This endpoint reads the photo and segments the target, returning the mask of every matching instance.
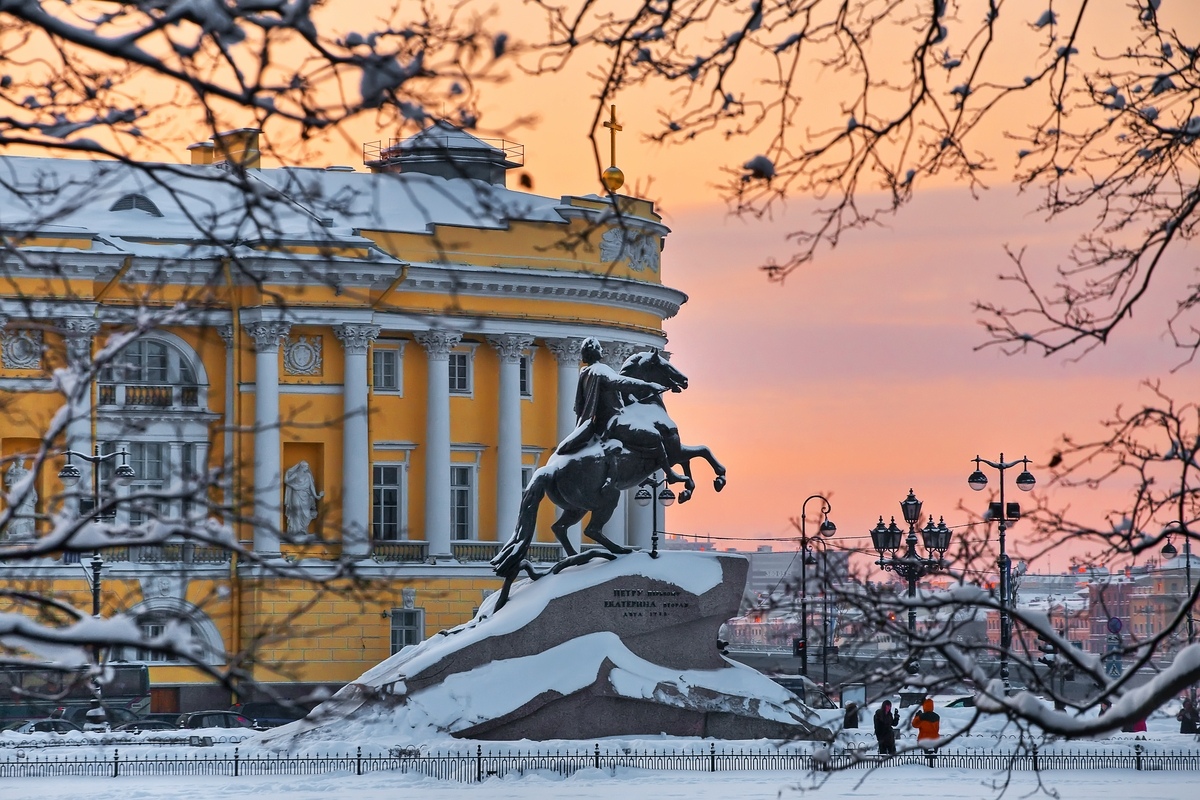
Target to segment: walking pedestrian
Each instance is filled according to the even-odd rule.
[[[895,728],[899,723],[899,710],[893,711],[891,700],[883,701],[881,708],[875,712],[873,719],[875,735],[878,741],[879,753],[883,755],[892,756],[896,755]]]
[[[1177,714],[1177,718],[1180,722],[1180,734],[1196,734],[1200,728],[1200,712],[1198,712],[1196,704],[1192,698],[1188,697],[1183,700],[1183,705],[1181,711]]]
[[[917,739],[918,745],[924,748],[928,751],[932,751],[935,747],[936,742],[940,739],[940,717],[934,710],[934,704],[932,699],[928,698],[922,702],[922,710],[914,715],[912,724],[918,731]]]
[[[843,729],[857,729],[859,726],[859,705],[855,702],[851,702],[847,704],[843,724]]]

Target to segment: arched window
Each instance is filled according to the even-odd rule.
[[[170,407],[194,407],[201,404],[201,387],[190,359],[180,348],[160,339],[144,338],[132,342],[100,371],[99,405]]]
[[[125,195],[120,198],[110,207],[110,211],[122,211],[139,210],[157,217],[163,217],[162,213],[154,203],[149,198],[144,195],[135,193]]]
[[[136,620],[143,638],[148,643],[174,632],[170,640],[177,649],[183,649],[199,662],[212,665],[223,663],[225,658],[223,640],[215,624],[201,609],[187,602],[173,597],[150,597],[127,612]],[[124,648],[118,659],[146,663],[178,663],[184,659],[173,654],[157,652],[147,648]],[[181,637],[178,633],[181,629],[187,633]]]

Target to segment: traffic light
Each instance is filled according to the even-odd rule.
[[[1037,659],[1040,663],[1052,668],[1055,664],[1056,660],[1057,647],[1052,643],[1039,634],[1038,639],[1038,649],[1044,654]]]
[[[802,659],[806,657],[806,646],[807,644],[806,639],[800,638],[793,638],[793,656]]]

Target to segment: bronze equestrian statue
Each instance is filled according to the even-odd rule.
[[[699,456],[708,461],[715,473],[714,486],[718,492],[726,485],[725,469],[705,446],[682,445],[677,428],[667,413],[661,395],[667,390],[678,392],[688,387],[687,378],[656,351],[636,353],[625,360],[619,373],[599,362],[603,351],[598,341],[591,337],[582,344],[583,361],[575,405],[579,426],[561,443],[546,465],[536,471],[524,492],[515,531],[491,563],[504,582],[494,610],[498,610],[507,602],[512,583],[523,570],[532,580],[541,577],[525,557],[535,534],[537,511],[544,496],[564,511],[551,528],[568,556],[550,570],[551,574],[598,557],[611,559],[633,551],[606,538],[602,531],[619,502],[621,491],[637,486],[656,471],[662,470],[668,482],[685,484],[679,502],[687,502],[694,489],[689,460]],[[590,512],[584,534],[606,549],[578,553],[569,541],[568,530]],[[682,477],[671,468],[677,464],[684,469]]]

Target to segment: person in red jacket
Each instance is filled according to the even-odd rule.
[[[932,750],[940,736],[940,716],[933,710],[934,704],[932,699],[926,698],[923,703],[921,711],[913,716],[912,726],[918,729],[917,740],[918,745],[928,750]]]

